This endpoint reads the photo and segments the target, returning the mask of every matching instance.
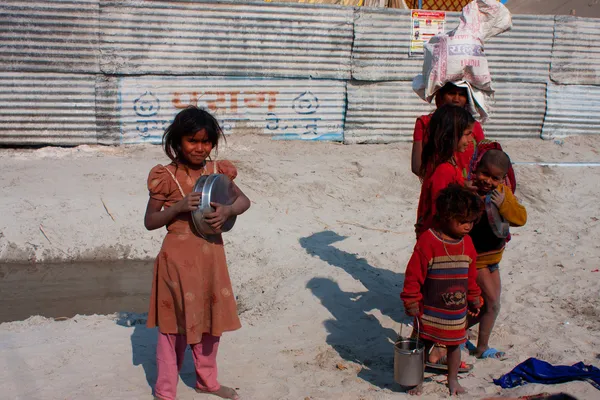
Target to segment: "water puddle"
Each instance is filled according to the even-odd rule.
[[[103,261],[101,262],[85,262],[37,264],[0,264],[0,292],[2,307],[0,307],[0,322],[4,322],[25,319],[32,315],[40,315],[48,317],[71,317],[77,314],[106,314],[123,311],[132,312],[147,312],[152,281],[153,261]]]

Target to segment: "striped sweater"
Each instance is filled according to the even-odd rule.
[[[475,264],[476,254],[471,238],[467,236],[458,241],[450,241],[444,240],[431,229],[422,234],[418,240],[406,269],[404,287],[401,296],[406,309],[413,308],[418,305],[421,325],[420,338],[446,345],[458,345],[466,341],[466,324],[467,308],[469,304],[474,306],[478,304],[481,291],[476,282],[477,272]]]

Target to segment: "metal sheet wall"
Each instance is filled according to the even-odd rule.
[[[353,78],[359,80],[411,80],[422,71],[422,58],[412,58],[408,56],[409,42],[411,30],[409,10],[356,9],[355,38],[353,53]],[[554,17],[534,16],[520,16],[513,16],[513,29],[489,40],[485,45],[487,56],[494,81],[533,82],[546,82],[548,78],[554,31]],[[447,13],[446,30],[454,29],[458,24],[459,13]]]
[[[162,128],[177,110],[173,102],[183,92],[214,110],[230,133],[242,129],[283,138],[341,140],[343,134],[347,143],[410,140],[415,117],[432,109],[411,91],[410,81],[421,69],[422,59],[408,57],[410,18],[407,10],[353,8],[334,6],[217,1],[141,1],[56,0],[40,2],[4,0],[0,5],[0,46],[3,50],[0,66],[0,144],[56,144],[157,142]],[[492,39],[485,45],[497,92],[490,122],[484,127],[489,135],[503,137],[559,136],[568,133],[595,133],[596,86],[561,87],[549,81],[578,85],[600,85],[597,57],[600,30],[591,19],[568,17],[513,16],[514,30]],[[135,107],[152,97],[144,93],[152,93],[165,107],[160,118],[139,113]],[[446,30],[456,27],[459,14],[449,13]],[[293,109],[300,101],[312,111],[305,115]],[[561,107],[576,111],[572,120],[562,114]],[[547,95],[549,113],[543,123]],[[275,103],[269,103],[273,91],[277,92]],[[567,95],[564,106],[559,93],[563,91]]]
[[[348,93],[348,108],[346,116],[345,143],[386,143],[412,139],[415,120],[419,115],[426,114],[432,111],[433,107],[416,96],[411,87],[411,82],[407,81],[373,83],[359,82],[349,83],[347,87]]]
[[[547,111],[542,132],[542,137],[547,139],[572,135],[581,135],[600,134],[600,86],[567,85],[549,84],[547,88]]]
[[[0,71],[19,71],[81,73],[99,73],[98,22],[99,5],[98,0],[48,1],[3,0],[0,4],[0,45],[2,52],[0,59]]]
[[[72,145],[79,144],[92,144],[97,142],[96,133],[95,102],[95,75],[44,73],[0,72],[0,143],[15,145],[50,144]]]
[[[352,79],[369,81],[386,80],[412,80],[416,74],[421,73],[423,58],[412,58],[408,56],[411,35],[410,12],[406,10],[376,9],[363,8],[355,10],[355,37],[352,55]],[[447,19],[446,28],[452,27],[458,23],[458,13],[447,13]]]
[[[344,139],[346,143],[385,143],[412,140],[415,121],[418,116],[432,112],[434,107],[418,98],[412,90],[410,81],[396,81],[395,82],[357,83],[348,84],[348,107]],[[519,83],[519,90],[515,90],[513,83],[499,82],[496,85],[496,92],[491,109],[491,118],[483,127],[487,135],[498,138],[505,137],[540,137],[546,107],[545,98],[546,85],[538,83]]]
[[[555,83],[568,84],[595,85],[600,84],[600,26],[597,19],[589,18],[580,18],[565,16],[557,16],[555,24],[556,28],[550,76]]]
[[[119,1],[121,2],[101,2],[100,26],[102,55],[101,66],[103,72],[115,74],[213,75],[329,78],[350,79],[350,59],[353,37],[353,9],[348,7],[320,6],[307,7],[295,4],[241,4],[221,2],[161,2]]]
[[[344,81],[315,80],[268,79],[254,78],[239,79],[224,77],[175,77],[154,76],[150,77],[119,77],[118,90],[121,137],[123,143],[136,143],[141,142],[160,143],[163,132],[176,114],[189,105],[197,105],[209,110],[218,118],[225,134],[246,133],[270,134],[279,139],[334,140],[341,141],[343,137],[346,85]]]
[[[554,16],[521,15],[513,15],[513,26],[511,30],[489,40],[485,45],[485,49],[493,79],[497,82],[547,82],[550,66],[554,36]]]
[[[484,130],[487,136],[499,138],[505,137],[534,138],[539,138],[546,110],[546,83],[520,83],[515,85],[513,82],[497,82],[495,85],[495,91],[494,99],[491,105],[491,117],[488,122],[483,125]]]

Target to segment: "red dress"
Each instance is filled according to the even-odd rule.
[[[435,201],[440,191],[452,183],[464,185],[464,179],[461,171],[459,167],[449,162],[438,165],[433,173],[426,177],[422,184],[417,213],[417,221],[415,225],[415,229],[418,239],[421,234],[429,229],[433,226],[433,218],[436,212]]]
[[[475,145],[485,139],[484,133],[481,124],[476,121],[473,127],[473,137],[475,141],[470,143],[469,146],[465,152],[456,152],[455,157],[457,164],[460,168],[463,177],[466,178],[468,174],[470,165],[475,151]],[[427,142],[429,125],[432,115],[421,115],[416,121],[413,136],[413,142],[422,142],[424,146]]]
[[[458,345],[466,341],[467,308],[468,304],[478,304],[481,291],[476,282],[477,275],[476,260],[477,255],[470,237],[466,235],[463,239],[456,241],[449,241],[441,238],[432,230],[428,230],[421,235],[415,246],[413,254],[406,268],[404,286],[401,296],[406,309],[415,308],[416,304],[419,310],[420,338],[446,345]]]

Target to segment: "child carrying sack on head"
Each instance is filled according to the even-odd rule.
[[[420,175],[423,179],[417,213],[417,220],[415,227],[417,238],[433,226],[433,217],[436,211],[435,200],[439,192],[452,183],[464,185],[462,167],[457,164],[454,154],[465,152],[472,141],[472,134],[475,121],[472,115],[462,107],[450,104],[446,104],[437,109],[432,116],[429,126],[429,134],[427,142],[423,148]]]
[[[210,174],[214,171],[225,174],[232,180],[238,174],[232,163],[225,161],[207,161],[212,150],[217,149],[219,139],[224,136],[216,119],[207,111],[191,106],[178,114],[163,136],[163,148],[172,162],[166,166],[157,165],[150,171],[148,179],[149,199],[145,216],[145,226],[149,231],[167,226],[167,233],[155,262],[147,327],[152,328],[158,326],[159,330],[156,352],[157,362],[157,379],[155,387],[155,400],[174,400],[180,371],[187,345],[191,346],[196,373],[195,391],[229,399],[240,399],[234,389],[220,385],[217,379],[217,352],[222,332],[238,330],[241,326],[237,313],[237,308],[228,272],[221,234],[204,236],[195,230],[190,212],[198,209],[202,194],[193,192],[194,185],[200,176]],[[204,214],[205,221],[217,232],[231,216],[243,214],[250,206],[250,201],[234,183],[235,201],[230,205],[211,203],[214,212]]]
[[[459,346],[466,341],[467,311],[476,316],[481,306],[480,290],[476,282],[476,251],[468,234],[481,213],[481,201],[477,195],[460,185],[452,184],[439,192],[436,201],[436,212],[433,227],[424,232],[418,239],[412,256],[406,268],[404,286],[401,296],[407,315],[418,318],[419,338],[425,343],[427,355],[435,343],[447,346],[448,383],[451,396],[466,392],[458,383],[458,372],[461,362],[461,354]],[[420,385],[408,392],[412,394],[420,394],[422,389]]]
[[[477,253],[477,267],[478,271],[477,282],[481,288],[485,303],[479,316],[471,319],[469,325],[479,324],[479,334],[476,348],[469,346],[474,355],[480,358],[503,358],[505,353],[489,347],[489,339],[500,308],[501,285],[499,267],[509,233],[509,226],[522,226],[526,223],[527,217],[526,209],[518,202],[511,189],[504,182],[514,183],[514,173],[507,181],[507,175],[512,166],[508,155],[501,150],[499,145],[493,146],[486,144],[487,149],[481,156],[472,175],[472,183],[478,194],[485,201],[485,211],[481,219],[473,228],[470,234]]]
[[[413,143],[411,157],[411,170],[415,175],[419,176],[420,172],[422,151],[428,140],[429,126],[433,113],[419,116],[415,123],[413,135]],[[446,104],[451,104],[468,109],[469,98],[467,89],[448,82],[436,92],[435,97],[436,106],[440,107]],[[480,123],[475,121],[472,129],[473,133],[472,140],[465,152],[455,152],[455,161],[463,173],[463,177],[467,177],[469,167],[475,151],[475,145],[485,139],[484,132]]]

